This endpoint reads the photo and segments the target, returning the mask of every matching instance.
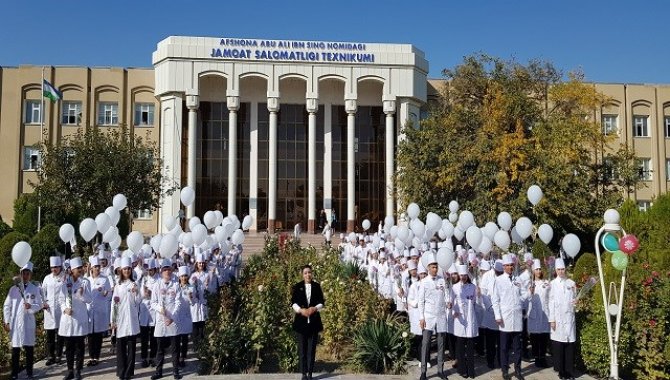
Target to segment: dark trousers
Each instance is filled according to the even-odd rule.
[[[11,356],[11,378],[17,378],[20,371],[20,347],[12,347]],[[34,353],[34,346],[22,346],[25,352],[26,360],[26,373],[29,377],[33,375]]]
[[[63,350],[64,346],[64,341],[62,337],[58,335],[58,329],[52,329],[46,330],[47,340],[47,346],[48,354],[49,358],[54,359],[62,357]]]
[[[306,334],[296,333],[296,337],[298,345],[299,364],[302,374],[304,375],[313,373],[316,353],[316,347],[318,343],[318,333]]]
[[[508,332],[500,331],[500,361],[502,372],[507,374],[509,366],[512,362],[515,366],[515,371],[521,371],[521,332]]]
[[[569,343],[554,341],[552,341],[552,354],[554,362],[554,368],[558,373],[560,378],[569,378],[573,377],[574,369],[574,349],[575,343]]]
[[[184,361],[187,355],[189,336],[189,334],[181,334],[176,337],[177,341],[178,339],[179,351],[176,353],[178,354],[178,358],[180,361]]]
[[[130,379],[134,374],[136,347],[136,336],[125,336],[127,337],[117,338],[116,342],[117,372],[117,376],[122,379]]]
[[[493,369],[500,366],[500,357],[499,353],[500,341],[500,334],[498,330],[489,329],[485,329],[486,339],[486,356],[487,366],[491,369]]]
[[[205,321],[200,321],[202,322],[193,322],[192,340],[194,347],[194,351],[196,351],[198,346],[202,341],[204,338]]]
[[[522,353],[523,357],[526,358],[530,357],[528,348],[529,344],[529,338],[528,327],[527,329],[528,322],[527,318],[523,318],[522,331],[522,339],[521,343]],[[526,315],[526,310],[523,310],[523,315]]]
[[[102,344],[103,338],[103,332],[97,333],[92,333],[88,335],[89,357],[96,360],[100,358]]]
[[[485,355],[486,343],[486,329],[484,328],[479,328],[478,335],[479,336],[475,338],[475,351],[478,356],[483,356]]]
[[[146,360],[151,357],[152,361],[156,356],[156,352],[157,342],[156,337],[154,337],[154,326],[140,326],[141,355],[141,360]]]
[[[412,337],[411,344],[411,356],[416,359],[416,360],[421,361],[421,349],[422,335],[415,335]]]
[[[456,336],[450,333],[444,333],[446,334],[445,339],[446,339],[447,347],[449,351],[449,354],[452,359],[456,359],[457,358],[456,347],[456,343],[457,341]]]
[[[173,373],[178,373],[179,369],[178,364],[178,357],[177,353],[179,349],[177,340],[175,335],[170,337],[157,337],[157,341],[158,349],[157,347],[156,366],[156,374],[162,375],[162,370],[164,362],[165,351],[169,348],[171,348],[172,361],[173,369]]]
[[[549,342],[550,338],[550,333],[530,333],[530,338],[532,349],[533,356],[535,360],[536,365],[544,366],[546,362],[546,356],[547,346]]]
[[[434,331],[425,329],[423,331],[421,358],[421,373],[426,373],[427,367],[427,362],[430,356],[431,338]],[[442,373],[443,369],[444,361],[444,354],[445,348],[444,346],[446,333],[437,333],[437,369],[438,373]]]
[[[85,352],[85,336],[74,336],[72,337],[63,337],[65,341],[65,345],[66,359],[68,371],[72,371],[76,368],[77,371],[80,371],[83,367],[84,358]],[[74,360],[76,355],[76,361]]]
[[[457,337],[457,347],[456,345],[458,364],[458,372],[461,376],[466,377],[475,377],[475,352],[474,348],[476,340],[476,338],[471,338]]]

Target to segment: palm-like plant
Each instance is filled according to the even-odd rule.
[[[354,354],[351,360],[355,366],[367,372],[374,373],[391,373],[396,374],[404,372],[409,350],[409,338],[404,326],[397,317],[390,316],[385,319],[377,319],[371,320],[362,325],[356,332],[354,336]]]

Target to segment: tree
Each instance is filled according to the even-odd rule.
[[[110,129],[106,132],[97,127],[79,129],[76,134],[64,138],[56,144],[48,143],[40,147],[42,164],[37,183],[31,183],[43,209],[45,223],[61,224],[66,221],[76,224],[86,217],[94,217],[111,205],[113,196],[122,192],[127,198],[128,215],[143,209],[155,210],[159,207],[162,197],[171,194],[176,188],[174,181],[162,173],[162,161],[155,143],[133,134],[123,125],[118,128]]]
[[[405,129],[406,138],[399,143],[397,183],[401,204],[416,202],[425,209],[448,215],[448,205],[451,200],[458,200],[462,208],[472,211],[477,218],[478,225],[494,220],[499,211],[509,211],[515,218],[526,214],[536,223],[550,223],[558,235],[570,231],[586,237],[600,224],[604,209],[618,206],[622,201],[622,188],[636,186],[637,179],[626,176],[624,181],[603,174],[605,170],[619,172],[619,168],[627,168],[633,158],[629,153],[607,149],[612,138],[602,134],[599,120],[595,120],[595,110],[607,103],[608,99],[596,91],[593,85],[584,82],[581,73],[570,73],[565,81],[561,72],[548,62],[532,61],[525,65],[483,55],[468,56],[456,69],[443,71],[447,81],[431,117],[414,127]],[[545,199],[533,209],[526,197],[526,190],[535,183],[544,190]]]
[[[34,235],[37,231],[38,206],[36,197],[34,193],[25,193],[18,196],[14,202],[14,211],[13,228],[14,230],[30,236]]]

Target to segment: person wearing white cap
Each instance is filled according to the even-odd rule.
[[[522,304],[524,300],[529,298],[528,292],[523,287],[521,283],[513,280],[514,263],[513,258],[507,253],[503,258],[504,273],[496,278],[492,296],[493,311],[500,331],[500,356],[502,375],[505,380],[512,379],[508,372],[510,362],[514,364],[515,375],[519,380],[525,379],[521,373],[521,333],[523,329],[523,323]]]
[[[165,352],[171,346],[173,373],[174,379],[180,379],[178,360],[176,349],[176,342],[177,328],[176,324],[175,313],[180,307],[179,287],[177,283],[173,281],[172,270],[172,262],[168,259],[163,259],[161,266],[161,277],[152,290],[151,307],[156,312],[155,329],[154,335],[156,336],[158,345],[156,360],[156,369],[154,375],[150,378],[153,380],[159,379],[163,376],[162,372],[163,368]]]
[[[520,282],[526,291],[530,293],[530,287],[532,284],[533,275],[532,268],[534,258],[531,252],[525,252],[523,255],[523,271],[516,276],[516,281]],[[530,358],[530,352],[528,348],[529,344],[528,321],[528,315],[529,299],[522,302],[523,320],[522,343],[522,356],[525,360]],[[519,251],[519,255],[521,255],[523,251]]]
[[[67,362],[68,372],[64,379],[81,379],[81,370],[83,367],[85,346],[84,339],[90,330],[87,309],[87,304],[92,303],[92,298],[90,284],[83,276],[82,259],[79,257],[70,258],[71,274],[65,281],[62,287],[62,292],[63,296],[59,298],[59,306],[62,312],[58,334],[65,338],[66,362]]]
[[[422,342],[422,347],[421,380],[426,380],[427,360],[429,353],[431,338],[434,331],[437,335],[437,343],[438,347],[437,358],[437,371],[440,378],[445,379],[444,368],[444,350],[445,334],[447,331],[447,310],[448,288],[446,281],[442,276],[438,275],[438,265],[434,254],[430,253],[424,253],[428,256],[427,260],[428,266],[428,276],[421,281],[418,298],[419,322],[423,337]]]
[[[558,372],[561,379],[574,379],[574,356],[576,336],[575,303],[576,291],[575,282],[567,277],[566,272],[566,268],[563,259],[558,258],[555,262],[555,268],[557,276],[551,283],[551,287],[549,299],[549,321],[551,329],[550,333],[552,342],[552,356],[554,360],[554,369]]]
[[[140,339],[142,367],[145,368],[154,363],[154,359],[156,355],[156,339],[154,335],[155,323],[155,312],[151,307],[151,298],[152,290],[158,280],[156,259],[147,259],[148,263],[147,270],[143,276],[140,287],[141,291],[142,299],[139,309]]]
[[[531,298],[529,302],[528,317],[528,331],[530,335],[531,344],[536,367],[543,368],[547,367],[545,355],[548,342],[550,329],[548,319],[549,296],[550,292],[550,283],[544,277],[539,259],[534,259],[532,266],[534,278],[529,288]]]
[[[393,299],[393,285],[392,270],[391,266],[387,260],[387,256],[385,252],[381,251],[379,255],[378,274],[378,292],[383,298],[388,299]],[[367,263],[367,256],[366,261]]]
[[[58,304],[58,299],[63,296],[62,291],[62,286],[65,278],[62,266],[62,260],[60,256],[52,256],[50,259],[50,274],[46,275],[42,283],[42,293],[44,296],[44,328],[46,332],[47,348],[48,359],[45,364],[49,366],[57,363],[61,363],[61,359],[63,351],[63,340],[58,334],[58,329],[60,322],[61,314],[61,310]]]
[[[204,328],[208,316],[207,297],[211,290],[209,287],[211,280],[211,273],[207,272],[205,267],[204,256],[201,254],[195,254],[196,260],[195,269],[190,278],[190,283],[194,288],[194,295],[196,302],[191,305],[192,327],[193,331],[191,336],[195,347],[204,339]]]
[[[92,301],[88,306],[89,310],[90,330],[88,337],[88,344],[90,360],[86,366],[93,366],[97,365],[99,360],[102,346],[103,334],[109,330],[110,310],[110,306],[112,298],[112,287],[107,277],[101,275],[101,268],[97,256],[91,256],[89,259],[91,275],[87,278],[91,287]]]
[[[32,276],[33,266],[29,261],[21,270],[20,278],[16,278],[16,285],[11,287],[5,299],[3,307],[3,319],[5,332],[9,334],[12,348],[11,355],[11,379],[17,379],[20,369],[20,352],[23,347],[26,359],[26,375],[28,379],[33,379],[34,348],[36,340],[36,329],[35,314],[41,310],[43,305],[40,289],[30,281]]]
[[[136,343],[136,335],[140,333],[139,322],[139,307],[141,300],[140,289],[133,280],[132,258],[128,257],[123,257],[121,261],[121,273],[119,277],[119,282],[114,288],[112,303],[111,307],[112,309],[109,321],[112,327],[116,332],[116,337],[117,375],[119,379],[124,380],[132,378],[134,371]]]
[[[365,238],[362,235],[359,240],[359,245],[354,248],[354,260],[356,260],[361,268],[367,269],[368,259],[370,253],[375,251],[371,247],[366,244]]]
[[[454,333],[454,319],[452,313],[447,313],[447,332],[445,338],[450,358],[456,360],[455,366],[457,366],[457,355],[456,351],[457,339]],[[447,284],[450,289],[452,287],[460,281],[460,277],[458,273],[457,267],[455,262],[453,262],[447,271],[448,278],[446,278]],[[451,301],[449,299],[449,304]]]
[[[379,264],[378,253],[373,251],[370,256],[368,261],[367,272],[367,278],[368,282],[372,285],[373,289],[378,292],[380,287],[381,280],[379,274]]]
[[[98,257],[101,268],[101,274],[108,278],[108,279],[113,287],[116,282],[115,274],[113,266],[109,264],[109,258],[110,252],[101,249],[99,252]]]
[[[187,354],[189,334],[193,332],[193,327],[191,311],[191,307],[196,301],[194,294],[194,287],[189,284],[189,279],[190,271],[188,266],[180,266],[178,269],[179,285],[180,306],[175,313],[175,322],[177,325],[177,336],[176,340],[177,346],[176,352],[178,356],[179,366],[185,368],[185,359]]]
[[[411,283],[408,290],[407,300],[408,308],[408,313],[410,325],[410,331],[414,336],[411,344],[413,356],[420,362],[421,360],[421,342],[423,333],[419,323],[420,317],[418,307],[418,297],[421,280],[427,276],[427,270],[420,262],[418,265],[412,260],[409,261],[410,274],[409,279]]]
[[[496,266],[482,275],[479,286],[481,295],[480,296],[481,302],[484,310],[481,325],[484,329],[485,339],[487,365],[489,369],[493,369],[499,366],[500,357],[499,352],[499,329],[493,309],[492,300],[492,296],[495,284],[495,280],[503,271],[502,262],[499,262]],[[482,261],[480,268],[486,267],[487,261]]]
[[[475,338],[478,336],[479,330],[475,307],[477,300],[477,293],[476,286],[470,281],[467,265],[458,265],[457,269],[460,279],[460,281],[452,287],[451,296],[452,310],[454,321],[454,334],[457,338],[456,353],[457,353],[458,373],[465,378],[475,378],[474,363],[474,352]]]

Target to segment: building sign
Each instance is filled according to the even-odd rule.
[[[311,41],[292,41],[221,38],[218,47],[212,48],[210,56],[212,58],[259,61],[318,62],[375,63],[375,54],[366,51],[366,45],[362,43],[354,43]]]

